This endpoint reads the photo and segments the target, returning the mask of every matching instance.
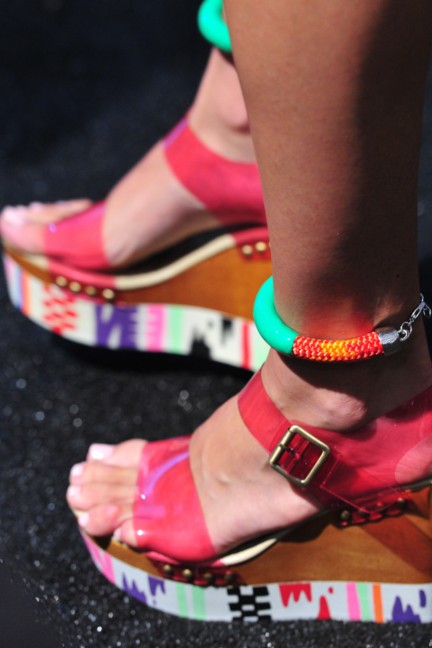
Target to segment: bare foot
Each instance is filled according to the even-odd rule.
[[[318,509],[292,490],[289,484],[269,467],[267,454],[245,427],[238,412],[237,399],[233,398],[216,411],[192,436],[190,448],[190,462],[210,538],[216,553],[220,553],[250,538],[270,530],[286,526],[311,515]],[[90,448],[87,462],[74,467],[71,472],[71,483],[66,496],[71,507],[80,511],[79,523],[90,534],[99,535],[112,534],[116,529],[116,536],[131,546],[139,546],[132,519],[139,460],[145,441],[135,440],[100,450],[99,445]],[[152,526],[153,521],[149,520],[148,525]]]
[[[236,396],[217,410],[192,436],[190,446],[190,467],[215,555],[224,552],[247,540],[273,530],[288,527],[316,513],[320,508],[293,489],[287,480],[270,468],[267,453],[246,428],[238,410]],[[262,375],[266,390],[284,414],[292,420],[319,427],[350,432],[403,403],[432,383],[432,370],[427,356],[419,357],[424,341],[418,340],[411,346],[411,352],[398,360],[382,359],[340,367],[318,367],[313,363],[288,363],[272,350],[264,366]],[[72,468],[67,498],[71,507],[79,511],[79,524],[90,534],[98,535],[113,534],[131,546],[139,546],[132,519],[140,455],[146,442],[133,440],[116,446],[95,445],[90,448],[86,462]],[[432,431],[420,447],[415,447],[398,465],[396,478],[407,482],[426,477],[432,473]],[[370,454],[365,447],[358,455],[358,465],[370,465]],[[172,489],[182,498],[182,490],[174,483]],[[390,480],[394,480],[396,468],[392,465]],[[327,387],[319,383],[326,376]],[[380,389],[384,385],[388,386],[388,391]],[[374,382],[376,390],[369,387]],[[411,382],[405,378],[412,376]],[[150,545],[146,549],[156,549]]]

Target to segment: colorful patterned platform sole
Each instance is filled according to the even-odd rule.
[[[228,296],[226,302],[231,311],[223,311],[223,291],[209,291],[210,278],[215,276],[225,283],[223,272],[235,277],[227,262],[231,261],[238,272],[238,265],[247,263],[237,249],[226,249],[160,283],[137,291],[119,291],[112,284],[108,289],[90,287],[99,292],[97,297],[91,297],[88,285],[77,291],[76,286],[84,287],[84,283],[53,274],[53,270],[35,266],[16,253],[4,251],[5,274],[11,301],[23,314],[37,324],[66,339],[90,346],[100,346],[112,349],[129,349],[148,352],[159,352],[198,357],[253,371],[259,368],[267,355],[268,349],[247,313],[251,313],[254,294],[258,288],[260,280],[270,272],[270,260],[262,257],[246,267],[259,270],[245,294]],[[177,297],[180,293],[191,305],[170,302],[170,297]],[[118,299],[112,297],[118,292]],[[108,294],[107,300],[101,297]]]
[[[111,539],[96,539],[82,533],[91,557],[98,570],[112,583],[145,604],[158,610],[189,619],[228,622],[239,620],[250,622],[262,620],[285,621],[304,619],[327,619],[353,621],[431,623],[432,619],[432,488],[428,486],[412,494],[404,506],[405,513],[365,524],[356,524],[342,528],[339,523],[340,512],[326,512],[285,533],[264,541],[267,546],[249,545],[239,553],[221,557],[213,575],[217,585],[201,586],[193,583],[212,581],[208,568],[196,566],[176,566],[151,560],[145,555]]]
[[[252,586],[243,585],[224,588],[195,586],[191,584],[169,581],[128,565],[114,558],[86,536],[85,541],[95,566],[112,583],[141,602],[162,612],[195,620],[232,622],[238,620],[249,622],[265,620],[286,621],[310,619],[354,621],[432,623],[432,584],[409,584],[366,582],[319,581],[291,582]]]

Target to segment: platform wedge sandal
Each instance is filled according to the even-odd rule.
[[[260,181],[256,164],[236,162],[225,158],[206,147],[191,129],[186,117],[161,143],[167,163],[180,184],[201,202],[206,212],[214,218],[214,228],[199,235],[181,238],[144,262],[122,270],[113,270],[105,253],[102,235],[105,202],[96,204],[59,222],[45,226],[43,255],[24,254],[5,242],[4,259],[7,285],[12,303],[34,322],[62,337],[85,345],[196,356],[255,371],[263,362],[267,349],[251,324],[253,299],[258,287],[271,273],[269,245]],[[226,57],[231,58],[231,45],[228,30],[222,17],[222,0],[205,0],[199,10],[198,23],[202,35]]]
[[[385,415],[352,432],[342,433],[316,428],[286,419],[265,391],[258,372],[239,395],[238,404],[240,415],[250,432],[269,454],[269,463],[292,487],[322,506],[322,511],[305,521],[250,540],[221,554],[216,553],[209,536],[189,465],[189,436],[146,444],[141,457],[134,510],[134,526],[139,549],[134,549],[113,538],[96,538],[82,533],[94,564],[111,582],[148,605],[162,611],[192,619],[222,621],[325,619],[360,621],[428,623],[432,621],[432,473],[426,456],[424,475],[414,483],[397,483],[395,475],[396,464],[415,446],[429,447],[432,436],[432,387]],[[396,434],[401,441],[383,454],[382,449]]]
[[[185,239],[133,267],[122,270],[110,268],[103,247],[101,231],[104,214],[104,203],[99,203],[80,213],[45,228],[45,255],[23,254],[5,243],[4,258],[6,278],[11,300],[15,306],[36,323],[69,340],[92,346],[193,355],[251,370],[259,368],[268,350],[252,324],[252,306],[257,289],[271,273],[270,249],[258,173],[256,165],[233,162],[225,159],[205,147],[190,129],[186,119],[164,141],[166,159],[180,183],[198,198],[215,220],[215,229]],[[87,247],[73,245],[78,232],[80,240],[86,231]]]

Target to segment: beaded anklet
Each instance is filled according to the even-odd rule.
[[[254,306],[254,320],[259,333],[268,344],[279,352],[302,359],[324,362],[337,362],[362,360],[383,354],[388,355],[398,351],[403,343],[411,336],[413,323],[421,316],[431,317],[431,310],[424,300],[423,295],[419,295],[421,300],[408,319],[397,329],[390,327],[380,327],[369,333],[358,337],[344,340],[328,340],[301,336],[282,321],[277,312],[274,303],[273,277],[270,277],[261,287],[257,295]]]
[[[226,53],[232,53],[232,47],[228,27],[223,18],[223,0],[203,0],[198,12],[198,26],[200,31],[204,38],[219,49]]]

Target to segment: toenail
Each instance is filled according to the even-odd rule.
[[[6,207],[3,211],[2,215],[4,220],[10,224],[15,225],[22,225],[25,220],[24,213],[25,215],[25,210],[22,208],[10,207]]]
[[[84,471],[84,463],[78,463],[80,464],[75,464],[72,468],[70,472],[70,476],[73,477],[78,477],[82,475]]]
[[[106,444],[92,444],[89,449],[88,456],[93,460],[102,460],[106,459],[112,455],[114,451],[114,446]]]
[[[73,498],[77,497],[80,493],[81,492],[81,488],[80,487],[75,485],[72,485],[68,487],[67,492],[67,497],[69,498]]]
[[[115,529],[112,535],[113,539],[114,539],[117,541],[121,541],[122,535],[121,529],[120,527],[116,529]]]
[[[89,521],[89,514],[86,512],[85,512],[78,515],[78,523],[80,527],[85,528],[87,525]]]

